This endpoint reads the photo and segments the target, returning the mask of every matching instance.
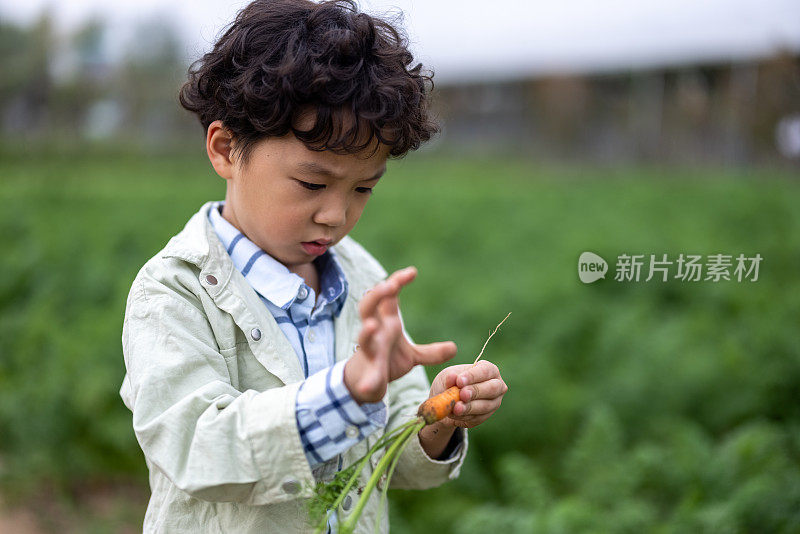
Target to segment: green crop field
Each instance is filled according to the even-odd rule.
[[[391,163],[353,234],[390,270],[413,264],[419,268],[419,278],[403,293],[401,304],[407,329],[419,343],[452,338],[459,346],[458,364],[472,361],[493,326],[509,312],[513,314],[487,348],[485,358],[498,364],[510,388],[497,416],[469,433],[470,451],[460,479],[434,491],[390,493],[393,532],[670,533],[800,532],[800,182],[787,171],[749,170],[547,168],[519,161],[419,156]],[[146,468],[118,391],[124,371],[120,340],[126,295],[136,273],[206,200],[224,198],[224,186],[203,156],[144,156],[107,151],[38,154],[0,152],[0,228],[4,243],[0,264],[0,477],[5,500],[27,503],[47,487],[54,498],[77,501],[87,485],[146,487]],[[763,256],[758,281],[614,281],[613,263],[620,254],[682,254]],[[607,279],[585,286],[577,278],[577,258],[584,251],[596,252],[611,264]],[[144,512],[143,500],[114,520],[87,520],[85,531],[114,532],[127,520],[136,527]]]

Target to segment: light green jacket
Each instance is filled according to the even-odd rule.
[[[128,298],[122,336],[126,372],[120,393],[125,404],[133,413],[133,430],[143,451],[150,474],[151,497],[144,520],[144,533],[296,533],[312,531],[306,520],[305,504],[315,480],[304,453],[296,425],[295,398],[304,376],[296,353],[259,297],[233,264],[207,218],[210,201],[138,272]],[[357,303],[364,293],[387,275],[375,259],[348,236],[334,247],[350,286],[341,315],[334,321],[336,361],[346,359],[354,352],[360,325]],[[429,459],[415,438],[403,454],[391,482],[391,488],[426,489],[457,477],[467,449],[465,432],[464,445],[455,461],[442,462]],[[423,368],[419,367],[390,384],[385,400],[388,406],[387,432],[415,415],[418,405],[428,397],[429,385]],[[363,514],[357,532],[371,532],[379,506],[378,493],[374,492]],[[377,432],[343,454],[345,467],[363,455],[383,432]],[[388,532],[387,510],[383,511],[382,532]],[[362,487],[378,457],[362,474]],[[354,490],[349,509],[358,498]],[[347,515],[347,510],[338,510],[340,518]]]

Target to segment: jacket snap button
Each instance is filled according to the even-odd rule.
[[[213,285],[217,285],[218,281],[215,276],[211,275],[207,275],[206,278],[206,282],[210,285],[215,286]]]
[[[343,501],[342,506],[343,510],[348,512],[352,505],[352,497],[348,494]]]
[[[253,340],[258,341],[261,339],[261,333],[260,329],[256,328],[255,328],[251,330],[251,336]]]
[[[346,427],[345,433],[347,437],[352,439],[357,437],[359,435],[359,431],[357,427],[353,425],[350,425]]]
[[[295,494],[299,492],[300,488],[300,485],[295,479],[291,479],[283,482],[282,486],[283,491],[289,494]]]

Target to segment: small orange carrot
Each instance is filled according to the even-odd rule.
[[[460,388],[453,386],[437,395],[428,399],[420,405],[417,415],[429,425],[442,419],[450,415],[455,405],[460,400]],[[511,314],[510,312],[495,328],[490,334],[472,365],[474,366],[480,359],[489,341],[505,321]]]
[[[417,415],[423,419],[427,425],[429,425],[444,418],[451,414],[454,407],[460,396],[460,388],[453,386],[443,392],[428,399],[424,403],[420,405]]]

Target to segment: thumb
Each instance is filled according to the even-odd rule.
[[[457,347],[455,343],[451,341],[437,342],[428,344],[418,345],[410,345],[413,352],[413,358],[416,364],[429,365],[433,365],[443,363],[449,360],[455,356],[457,352]]]

